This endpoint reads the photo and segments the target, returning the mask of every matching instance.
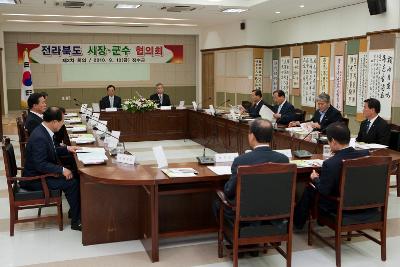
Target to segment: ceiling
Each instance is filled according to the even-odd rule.
[[[240,20],[253,19],[263,20],[272,22],[322,11],[365,2],[367,0],[160,0],[138,1],[128,0],[124,1],[108,0],[74,0],[86,4],[81,8],[65,8],[62,4],[68,0],[16,0],[18,4],[14,5],[0,5],[0,23],[34,23],[86,25],[115,26],[149,27],[156,26],[183,27],[204,27],[232,22]],[[249,10],[239,14],[225,14],[220,11],[228,7],[244,8]],[[117,3],[130,4],[142,4],[139,9],[118,9],[114,8]],[[165,10],[178,5],[187,5],[193,11],[171,12]],[[303,9],[299,5],[304,5]]]

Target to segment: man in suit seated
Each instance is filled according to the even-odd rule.
[[[280,163],[288,163],[289,159],[284,155],[274,151],[270,148],[273,132],[273,126],[271,122],[264,119],[258,118],[251,122],[249,127],[248,140],[252,151],[235,158],[231,167],[231,176],[224,186],[224,192],[229,201],[233,203],[235,202],[236,192],[237,170],[240,165],[251,165],[269,162]],[[217,219],[218,218],[219,202],[215,202],[213,209]],[[229,210],[228,209],[226,214],[229,218],[234,219],[234,212]]]
[[[115,95],[115,86],[111,85],[108,85],[107,88],[107,96],[103,97],[100,101],[100,109],[113,108],[121,108],[121,99],[120,97]]]
[[[288,125],[289,123],[295,119],[295,109],[293,105],[286,100],[285,96],[285,92],[281,90],[277,90],[273,92],[273,101],[277,104],[273,107],[272,111],[276,113],[273,115],[276,120],[278,124]]]
[[[64,119],[63,114],[59,108],[55,107],[50,107],[43,113],[43,121],[32,133],[28,141],[26,148],[26,160],[23,172],[23,176],[34,176],[49,173],[59,174],[61,176],[55,177],[49,177],[46,179],[49,190],[61,190],[64,192],[70,207],[71,215],[71,228],[74,230],[81,230],[80,213],[80,193],[78,180],[69,169],[62,167],[58,162],[57,150],[64,150],[63,153],[70,152],[75,153],[78,147],[72,146],[61,146],[56,149],[53,141],[54,133],[58,131],[64,123]],[[30,190],[42,190],[42,186],[40,181],[35,180],[33,181],[21,181],[20,186],[25,189]]]
[[[340,112],[330,104],[330,97],[327,93],[322,93],[316,97],[316,101],[318,109],[315,112],[311,120],[311,127],[315,130],[325,133],[327,126],[334,122],[342,121],[342,116]],[[299,121],[294,121],[289,124],[289,127],[301,125]]]
[[[310,178],[315,188],[310,186],[306,187],[301,198],[300,199],[295,208],[294,217],[294,224],[297,229],[302,229],[307,220],[310,208],[312,208],[315,200],[316,191],[324,195],[330,195],[337,196],[339,189],[339,182],[341,174],[342,164],[342,160],[351,159],[367,156],[369,154],[368,150],[356,150],[352,147],[349,147],[350,137],[350,131],[344,123],[336,122],[327,127],[326,132],[329,146],[334,155],[330,158],[324,161],[320,173],[317,173],[315,170],[311,173]],[[320,198],[319,207],[323,212],[336,212],[336,203]]]
[[[162,83],[157,83],[156,86],[156,93],[151,95],[150,98],[150,100],[154,101],[158,106],[158,107],[163,106],[171,106],[171,102],[169,97],[168,95],[164,93],[164,88]]]
[[[27,101],[29,109],[29,111],[24,126],[28,133],[30,135],[36,127],[42,123],[43,119],[43,112],[46,110],[47,106],[46,100],[44,96],[40,93],[34,93],[29,96],[29,97]]]
[[[360,142],[371,143],[376,143],[385,145],[389,145],[390,133],[390,127],[387,122],[378,115],[380,111],[380,104],[379,100],[372,98],[364,100],[363,116],[367,119],[361,122],[359,132],[356,141]]]
[[[241,113],[246,112],[253,118],[255,118],[260,117],[259,113],[261,109],[262,106],[266,104],[264,102],[262,99],[262,94],[261,90],[257,89],[258,90],[252,90],[251,96],[252,104],[247,110],[241,106],[240,105],[240,109]]]

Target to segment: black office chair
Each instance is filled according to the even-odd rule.
[[[221,202],[219,217],[218,248],[218,256],[223,258],[224,238],[227,242],[226,247],[228,251],[232,251],[233,261],[233,266],[238,267],[238,253],[243,251],[260,250],[265,252],[269,248],[274,248],[286,259],[288,267],[291,266],[293,216],[297,168],[295,164],[264,163],[256,165],[240,166],[238,170],[236,192],[236,204],[233,204],[228,201],[222,191],[216,191]],[[234,221],[224,216],[224,209],[231,209],[236,212]],[[280,244],[281,241],[286,241],[286,252],[281,249]],[[242,247],[250,244],[257,245],[256,247]],[[262,246],[257,246],[260,244],[265,244]]]

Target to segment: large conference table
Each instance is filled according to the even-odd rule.
[[[192,167],[200,173],[196,177],[170,178],[154,165],[127,165],[116,162],[114,158],[109,157],[106,165],[86,166],[77,160],[80,177],[82,216],[82,244],[87,245],[140,239],[151,260],[155,262],[159,260],[159,239],[164,238],[216,232],[217,226],[211,207],[215,197],[215,190],[220,189],[229,177],[228,175],[217,175],[204,166],[194,162],[169,164],[169,168],[180,167]],[[241,153],[250,148],[247,139],[249,124],[217,117],[191,110],[174,110],[162,111],[158,110],[144,113],[112,112],[101,112],[100,119],[108,121],[109,130],[121,130],[121,140],[129,141],[190,139],[218,152],[237,152]],[[287,132],[275,131],[273,145],[274,149],[305,149],[315,153],[315,158],[321,158],[322,144],[317,144],[290,136]],[[385,149],[375,152],[381,155],[388,155],[392,157],[395,170],[397,175],[399,170],[400,152]],[[311,172],[311,168],[298,168],[298,182],[305,178]]]

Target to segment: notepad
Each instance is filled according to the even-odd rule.
[[[163,172],[168,176],[172,178],[179,177],[192,177],[197,175],[198,173],[195,169],[191,168],[169,168],[167,169],[162,169]]]
[[[231,175],[231,166],[208,166],[209,169],[213,172],[218,175]]]

